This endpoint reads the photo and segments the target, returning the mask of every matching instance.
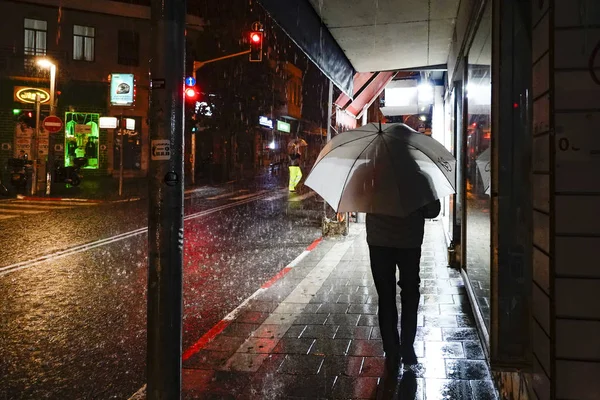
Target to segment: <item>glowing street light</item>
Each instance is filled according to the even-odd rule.
[[[37,61],[38,66],[50,70],[50,115],[55,115],[55,96],[56,80],[56,76],[57,66],[47,58],[42,58]]]

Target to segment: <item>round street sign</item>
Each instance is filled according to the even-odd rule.
[[[44,129],[50,133],[55,133],[59,132],[62,128],[63,127],[63,123],[61,119],[59,117],[55,116],[49,116],[44,119],[43,124]]]

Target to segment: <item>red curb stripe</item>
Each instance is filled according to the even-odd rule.
[[[306,250],[309,251],[311,251],[315,249],[322,240],[322,238],[319,238],[314,241],[313,242],[312,244],[308,246]]]
[[[233,322],[233,320],[227,320],[223,319],[214,326],[197,341],[184,352],[182,356],[182,361],[185,361],[198,352],[203,348]],[[261,289],[266,289],[272,286],[277,281],[287,274],[288,272],[292,270],[292,267],[285,267],[261,286]],[[322,240],[322,238],[318,238],[308,247],[306,251],[312,251]]]
[[[214,326],[195,343],[184,352],[182,356],[182,360],[185,361],[193,355],[199,351],[207,344],[211,341],[227,327],[232,321],[222,320]]]
[[[292,269],[291,267],[286,267],[281,270],[281,271],[271,278],[271,279],[261,286],[261,288],[265,289],[271,287],[276,281],[280,279]]]

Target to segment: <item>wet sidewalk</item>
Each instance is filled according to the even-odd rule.
[[[377,318],[377,296],[370,272],[368,248],[363,224],[352,224],[350,235],[345,238],[324,240],[292,267],[282,270],[281,278],[268,284],[183,354],[183,399],[372,399],[379,398],[420,399],[497,399],[460,273],[446,267],[444,239],[440,222],[427,222],[421,265],[421,300],[416,348],[420,363],[414,374],[406,372],[390,383],[383,380],[384,360]]]

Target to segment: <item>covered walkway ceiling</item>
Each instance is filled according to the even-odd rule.
[[[352,98],[360,88],[353,88],[353,79],[356,72],[362,73],[411,69],[415,70],[433,67],[445,67],[454,33],[460,0],[259,0],[270,15],[320,69],[345,93]]]
[[[366,72],[405,69],[416,69],[447,64],[447,60],[460,0],[310,0],[313,7],[354,68],[359,72]]]

